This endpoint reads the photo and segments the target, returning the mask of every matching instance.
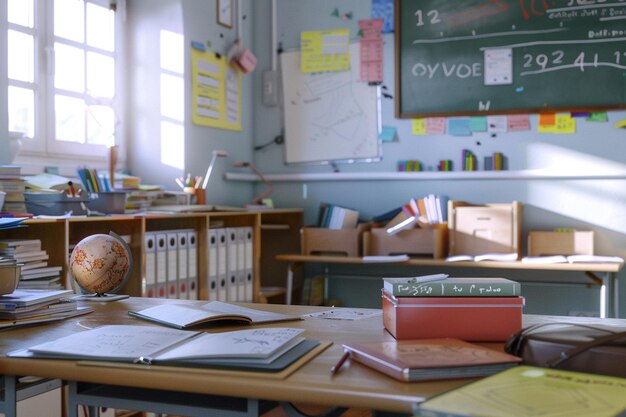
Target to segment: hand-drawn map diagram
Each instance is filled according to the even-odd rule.
[[[359,80],[359,44],[352,44],[350,48],[351,71],[307,73],[300,72],[300,52],[285,52],[281,54],[281,66],[283,81],[283,96],[285,135],[285,163],[324,163],[336,161],[370,161],[379,159],[380,155],[379,130],[380,132],[379,88]]]

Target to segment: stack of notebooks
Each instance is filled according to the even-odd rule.
[[[79,307],[77,303],[67,299],[74,294],[71,290],[57,290],[53,291],[39,290],[23,290],[19,288],[12,293],[0,296],[0,329],[5,329],[61,320],[71,317],[88,313],[93,310],[88,307]]]
[[[383,278],[384,286],[382,291],[383,321],[386,329],[397,339],[413,339],[452,337],[469,341],[503,342],[515,333],[521,330],[524,299],[520,294],[521,288],[520,283],[503,278],[450,278],[443,274],[406,278]]]
[[[22,264],[20,280],[18,288],[29,289],[59,290],[63,288],[61,280],[61,266],[49,266],[48,261],[49,255],[42,247],[40,239],[0,239],[0,262],[12,262]]]
[[[4,191],[6,193],[4,203],[2,207],[0,207],[0,211],[7,213],[18,214],[23,214],[27,212],[25,202],[25,198],[24,194],[25,190],[25,183],[21,176],[21,166],[15,165],[0,165],[0,191]]]

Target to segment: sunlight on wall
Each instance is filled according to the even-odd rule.
[[[161,69],[160,82],[160,98],[161,120],[160,140],[161,148],[161,162],[172,167],[182,169],[184,168],[184,140],[185,134],[184,121],[184,35],[161,29],[160,36],[160,65]]]
[[[620,233],[626,233],[626,178],[616,179],[595,179],[547,181],[534,181],[529,183],[527,203],[551,212],[559,213],[564,216]],[[537,169],[547,173],[585,175],[618,174],[624,175],[626,171],[626,164],[608,160],[573,150],[547,144],[533,144],[528,147],[529,157],[530,169]]]

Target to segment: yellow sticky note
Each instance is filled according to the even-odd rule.
[[[313,31],[306,31],[301,33],[301,71],[306,73],[328,71],[346,71],[350,69],[349,38],[349,29],[339,29],[337,30]]]
[[[576,119],[572,117],[569,113],[559,113],[552,116],[554,121],[552,124],[539,122],[538,131],[540,133],[570,134],[576,132]]]
[[[425,120],[424,118],[414,118],[416,119],[412,119],[412,134],[415,135],[425,135],[426,133]]]

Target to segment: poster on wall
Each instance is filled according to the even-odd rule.
[[[239,72],[228,65],[226,58],[209,51],[203,51],[196,49],[192,49],[192,120],[194,124],[231,130],[241,130],[241,76]]]

